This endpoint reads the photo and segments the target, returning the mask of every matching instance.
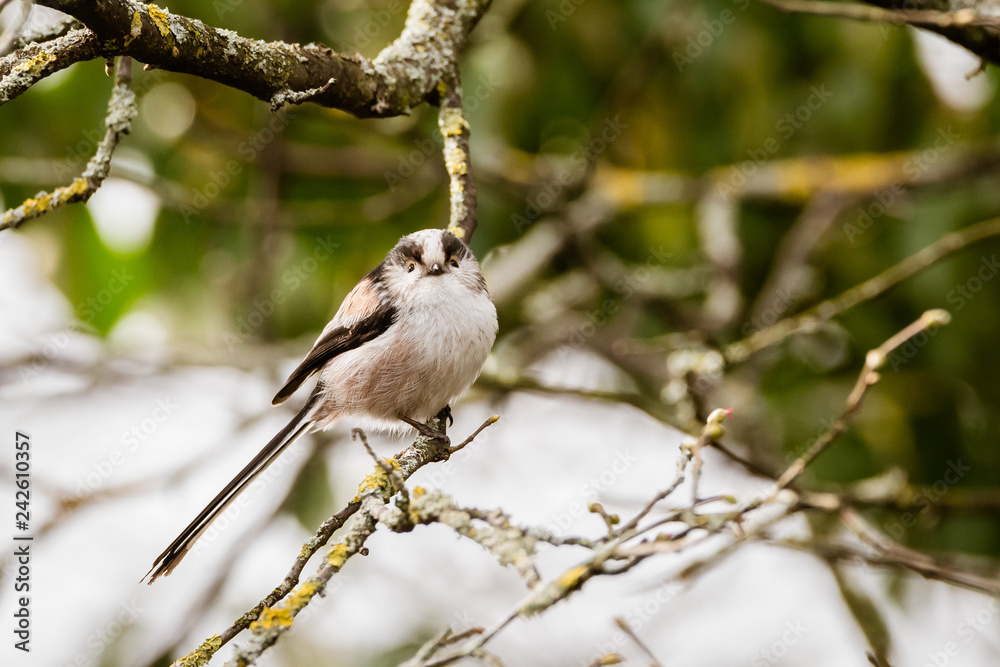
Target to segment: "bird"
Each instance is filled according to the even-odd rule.
[[[464,394],[478,377],[494,343],[498,330],[497,312],[489,294],[481,269],[468,245],[450,230],[426,229],[402,237],[381,262],[352,288],[309,352],[272,399],[273,406],[285,402],[315,373],[319,379],[302,408],[196,517],[156,559],[146,577],[151,585],[158,577],[169,575],[218,515],[291,444],[304,435],[344,420],[353,426],[400,434],[413,427],[426,436],[442,436],[423,423],[435,416],[450,416],[450,405]]]

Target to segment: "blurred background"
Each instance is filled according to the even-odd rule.
[[[943,38],[907,27],[785,14],[751,0],[496,0],[475,31],[461,63],[481,221],[472,242],[500,313],[500,335],[480,382],[456,412],[453,436],[463,437],[491,413],[503,419],[449,468],[421,470],[413,483],[443,489],[467,506],[504,507],[516,520],[566,534],[600,535],[603,522],[578,507],[599,499],[612,511],[634,512],[671,478],[679,442],[716,407],[733,407],[726,443],[763,470],[781,470],[824,431],[840,411],[868,351],[933,307],[950,311],[952,323],[897,350],[852,426],[808,471],[804,485],[845,492],[873,484],[895,491],[865,515],[894,540],[981,573],[995,573],[1000,547],[1000,318],[999,241],[986,237],[870,297],[836,301],[801,330],[759,350],[747,338],[871,279],[948,234],[1000,214],[997,72]],[[276,585],[315,526],[349,499],[372,463],[344,425],[293,447],[203,550],[150,589],[137,583],[157,554],[290,415],[268,401],[353,286],[405,233],[448,224],[448,187],[435,108],[421,106],[409,117],[365,121],[307,104],[270,113],[266,104],[216,83],[135,66],[139,114],[114,158],[110,178],[86,205],[71,205],[0,236],[0,429],[32,433],[36,654],[0,653],[24,665],[166,665],[230,623]],[[683,578],[676,575],[698,555],[664,556],[624,576],[600,580],[538,620],[513,624],[491,645],[507,665],[589,665],[601,653],[618,652],[636,666],[649,661],[615,633],[612,615],[626,616],[665,665],[863,665],[870,644],[885,645],[895,665],[983,665],[1000,657],[1000,607],[994,599],[901,573],[826,559],[788,546],[837,529],[799,515],[772,537]],[[521,582],[477,546],[434,526],[405,535],[375,534],[369,558],[352,560],[326,598],[261,665],[396,665],[441,628],[489,625],[525,595]],[[51,76],[0,110],[0,201],[6,209],[80,175],[100,138],[112,81],[94,60]],[[259,39],[326,43],[337,51],[374,56],[402,30],[406,1],[173,0],[169,10]],[[722,456],[707,457],[705,491],[752,496],[764,483]],[[548,577],[579,560],[583,553],[551,548],[538,561]],[[4,618],[14,603],[7,560],[0,597]],[[388,457],[404,443],[374,435],[375,450]],[[0,488],[11,498],[8,455]],[[20,10],[16,2],[0,15],[8,26]]]

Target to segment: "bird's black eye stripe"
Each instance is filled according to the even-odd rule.
[[[420,263],[422,259],[422,255],[420,246],[412,240],[408,239],[404,239],[393,249],[392,254],[396,263],[406,266],[408,261],[413,261]]]
[[[465,259],[470,252],[467,245],[453,234],[449,232],[444,232],[442,236],[442,246],[445,256],[457,261]]]

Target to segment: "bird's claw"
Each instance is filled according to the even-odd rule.
[[[450,406],[451,405],[447,405],[436,415],[436,419],[443,421],[447,421],[448,427],[453,426],[454,420]]]

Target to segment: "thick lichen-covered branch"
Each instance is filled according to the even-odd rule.
[[[392,116],[410,113],[411,109],[425,101],[437,101],[437,84],[453,70],[470,32],[490,4],[489,0],[413,0],[402,35],[372,60],[356,54],[340,54],[319,44],[302,45],[247,39],[231,31],[208,26],[198,20],[177,15],[157,6],[126,0],[38,0],[40,4],[62,11],[81,21],[94,35],[99,46],[94,57],[130,56],[152,67],[200,76],[246,92],[270,103],[296,93],[317,91],[308,97],[311,102],[346,111],[360,117]]]
[[[0,59],[0,106],[20,95],[40,80],[73,64],[99,57],[101,49],[94,34],[88,30],[72,30],[68,33],[44,42],[31,44]]]
[[[247,39],[231,31],[208,26],[198,20],[176,15],[156,5],[126,0],[39,0],[39,4],[63,11],[87,27],[61,35],[67,24],[62,24],[54,31],[38,37],[47,41],[31,45],[0,60],[0,105],[11,100],[45,77],[76,62],[99,57],[130,56],[150,67],[196,75],[242,90],[270,103],[272,112],[286,104],[310,102],[347,111],[362,118],[407,114],[423,102],[441,103],[440,129],[444,137],[444,152],[451,183],[451,214],[449,228],[468,243],[476,226],[476,187],[469,168],[469,127],[462,114],[458,61],[472,29],[489,6],[491,0],[413,0],[401,35],[372,60],[356,54],[340,54],[320,44],[303,45]],[[87,178],[30,199],[6,216],[4,227],[14,227],[61,204],[85,200],[93,193],[95,180]]]
[[[535,531],[522,529],[512,524],[508,515],[501,510],[483,511],[459,507],[451,496],[437,491],[428,492],[418,486],[412,493],[414,499],[402,507],[384,506],[377,518],[381,522],[397,532],[406,532],[421,524],[440,523],[449,527],[459,534],[476,542],[496,556],[501,564],[512,566],[517,570],[529,587],[533,588],[541,581],[532,561],[538,541]]]
[[[137,112],[135,96],[131,87],[131,58],[121,58],[116,69],[115,85],[109,102],[107,115],[105,120],[106,132],[94,155],[89,161],[82,175],[68,185],[60,187],[51,192],[42,192],[0,215],[0,231],[17,227],[25,221],[42,215],[59,206],[89,199],[108,176],[112,155],[121,138],[130,131],[131,123]]]

